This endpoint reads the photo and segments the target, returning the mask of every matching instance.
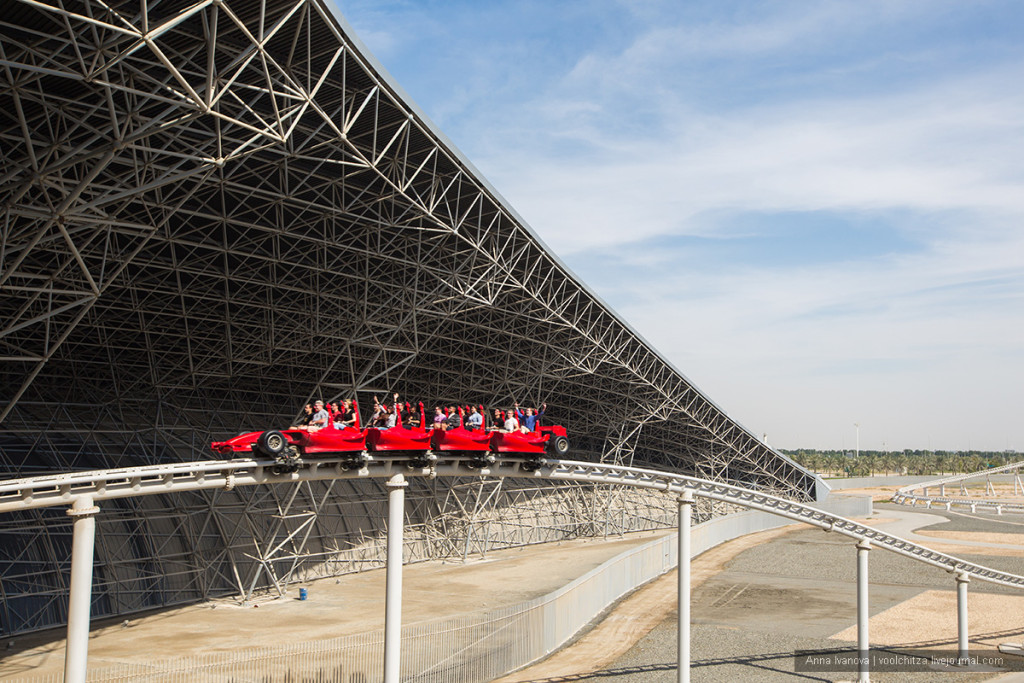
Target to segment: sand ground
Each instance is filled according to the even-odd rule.
[[[283,634],[301,633],[310,641],[383,628],[384,571],[378,570],[305,584],[310,599],[297,601],[298,585],[283,599],[267,600],[245,607],[230,599],[132,617],[94,625],[90,638],[90,668],[181,652],[196,654],[235,650],[241,642],[248,647],[279,644]],[[833,584],[814,582],[823,571],[785,572],[763,557],[785,556],[771,549],[801,546],[800,535],[813,532],[797,525],[746,536],[708,551],[693,562],[695,646],[699,653],[702,623],[737,632],[773,629],[793,637],[821,637],[840,642],[855,641],[855,611],[849,610],[849,595],[836,603]],[[546,594],[625,550],[650,540],[655,534],[646,533],[609,541],[575,541],[490,553],[485,561],[410,564],[405,568],[404,624],[485,610]],[[499,680],[503,683],[586,679],[589,672],[606,672],[675,619],[676,572],[671,572],[627,597],[570,646],[528,668]],[[883,575],[873,574],[872,642],[877,644],[944,643],[955,642],[955,593],[944,577],[925,577],[909,588],[889,583]],[[1006,562],[1024,561],[1024,521],[1006,519],[997,530],[916,529],[914,539],[951,554],[1006,558]],[[1002,641],[1024,638],[1024,595],[1016,592],[987,593],[972,586],[970,617],[973,648],[993,648]],[[0,660],[0,679],[61,672],[63,662],[63,632],[47,632],[18,637]],[[938,515],[895,509],[878,512],[868,523],[897,530],[933,524]],[[438,602],[437,586],[444,586],[444,602]]]
[[[236,651],[240,648],[274,647],[296,640],[296,633],[305,641],[324,640],[345,635],[384,629],[385,571],[380,569],[292,586],[284,598],[267,598],[242,607],[235,598],[226,598],[207,603],[94,622],[89,641],[89,669],[125,663],[146,662],[158,657],[202,655]],[[431,562],[406,565],[403,574],[403,624],[413,624],[522,602],[554,591],[620,553],[673,531],[635,533],[623,538],[576,540],[487,553],[487,558],[467,561]],[[15,637],[0,659],[0,678],[60,673],[63,669],[65,634],[63,628]],[[300,586],[308,589],[308,600],[297,600]]]

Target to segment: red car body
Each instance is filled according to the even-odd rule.
[[[483,431],[470,430],[462,427],[445,430],[435,429],[431,440],[433,449],[443,452],[453,452],[457,451],[472,452],[489,452],[491,433]]]
[[[432,450],[446,453],[476,455],[487,453],[504,454],[543,455],[551,442],[555,444],[554,450],[562,456],[568,449],[566,428],[559,426],[538,427],[533,433],[473,430],[461,426],[445,430],[436,428],[426,429],[422,404],[420,404],[420,425],[411,427],[404,426],[400,422],[390,429],[360,428],[357,411],[356,426],[336,428],[330,419],[326,427],[313,431],[298,429],[245,433],[225,441],[213,442],[210,446],[218,453],[228,456],[239,454],[294,457],[342,454],[360,454],[366,451],[388,453],[413,453],[426,454]],[[259,445],[265,434],[279,433],[288,444],[284,449],[268,451]],[[284,451],[288,447],[294,448],[290,455]]]
[[[293,429],[280,430],[290,445],[294,447],[301,453],[307,455],[361,452],[367,450],[367,431],[351,427],[340,429],[329,426],[314,432]],[[260,436],[265,432],[248,432],[225,441],[211,443],[213,450],[225,455],[233,455],[239,453],[252,453]]]
[[[532,432],[490,432],[490,448],[493,452],[507,454],[518,453],[541,454],[545,453],[549,442],[553,437],[560,436],[564,437],[568,434],[563,426],[548,426]]]

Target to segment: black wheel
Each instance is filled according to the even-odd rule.
[[[288,448],[289,444],[287,439],[284,434],[277,430],[269,430],[261,434],[256,443],[256,449],[263,454],[270,457],[278,457]]]
[[[370,459],[366,453],[364,452],[352,456],[348,458],[343,462],[342,469],[346,470],[353,469],[361,469],[367,466]]]
[[[554,437],[552,441],[553,450],[557,455],[562,456],[568,453],[569,449],[569,440],[564,436],[559,435]]]

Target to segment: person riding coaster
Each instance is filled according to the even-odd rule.
[[[475,431],[467,428],[463,408],[459,407],[457,411],[458,421],[449,417],[449,424],[458,424],[443,430],[434,430],[431,439],[431,446],[433,450],[454,455],[459,454],[469,455],[471,466],[482,467],[495,463],[496,459],[490,448],[491,433],[480,431]]]
[[[385,430],[367,429],[366,444],[368,450],[377,453],[407,454],[411,459],[410,467],[429,467],[437,458],[430,450],[431,436],[434,430],[423,428],[426,423],[423,404],[421,401],[418,405],[419,411],[419,418],[418,423],[404,424],[401,411],[397,415],[395,427]],[[407,410],[405,414],[409,415],[411,411]]]
[[[366,452],[366,431],[360,427],[358,405],[352,400],[353,425],[339,428],[333,419],[328,418],[322,428],[313,430],[294,428],[283,430],[274,429],[261,432],[249,432],[225,441],[211,443],[213,450],[223,455],[232,457],[238,454],[250,454],[255,457],[262,456],[275,459],[272,470],[276,475],[296,471],[303,457],[337,455],[346,457],[344,468],[359,468],[365,465],[369,458]]]
[[[372,457],[370,453],[389,454],[410,458],[409,466],[415,468],[430,467],[441,454],[459,458],[466,457],[473,467],[485,467],[495,463],[499,456],[527,458],[524,469],[535,469],[543,464],[543,456],[549,450],[559,457],[564,456],[569,448],[566,430],[560,426],[539,426],[539,419],[531,432],[481,431],[467,428],[462,407],[446,417],[446,424],[458,424],[451,428],[427,428],[423,405],[419,403],[419,424],[407,426],[402,424],[402,412],[396,398],[396,425],[389,429],[361,428],[357,403],[352,402],[353,424],[338,428],[332,414],[322,429],[311,431],[297,428],[246,433],[225,441],[210,444],[217,453],[231,457],[240,454],[273,458],[272,473],[282,474],[296,471],[304,458],[343,456],[343,469],[363,468]],[[478,406],[478,415],[486,414],[482,406]]]

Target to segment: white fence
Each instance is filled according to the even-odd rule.
[[[564,644],[610,605],[629,592],[677,566],[677,537],[672,533],[621,554],[560,589],[539,598],[493,611],[406,626],[402,632],[402,680],[417,683],[474,683],[488,681],[540,659]],[[275,648],[243,649],[234,654],[186,657],[90,670],[87,679],[90,683],[132,682],[203,683],[369,683],[383,679],[383,633],[371,633]],[[692,528],[692,543],[694,555],[744,534],[786,525],[791,521],[764,512],[748,511],[715,518]],[[870,497],[833,496],[821,508],[848,517],[871,514]],[[24,683],[60,683],[62,675],[19,679]]]

